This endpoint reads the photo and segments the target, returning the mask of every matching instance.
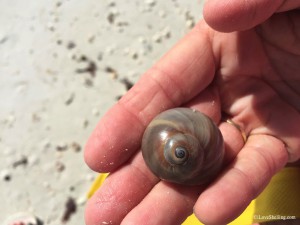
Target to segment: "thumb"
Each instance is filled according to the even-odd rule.
[[[224,1],[220,0],[206,0],[203,11],[203,15],[205,20],[209,26],[216,30],[223,32],[241,31],[249,29],[263,22],[272,16],[274,13],[286,11],[300,7],[300,0],[228,0]]]

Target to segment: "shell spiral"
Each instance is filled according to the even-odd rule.
[[[221,168],[224,154],[224,149],[223,138],[218,128],[211,119],[198,111],[187,108],[175,108],[163,112],[153,119],[145,130],[142,141],[142,154],[147,165],[154,174],[160,178],[171,182],[189,185],[193,185],[206,184],[212,181],[217,175]]]

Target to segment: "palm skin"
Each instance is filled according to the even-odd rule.
[[[88,141],[85,152],[85,160],[92,169],[101,172],[112,172],[103,185],[88,203],[86,210],[86,224],[180,224],[193,210],[197,217],[206,224],[225,224],[239,215],[254,197],[261,192],[274,174],[289,162],[298,161],[300,153],[300,43],[298,38],[300,33],[300,18],[296,10],[273,15],[267,22],[246,31],[221,33],[214,30],[204,21],[200,21],[195,28],[153,67],[141,79],[102,119]],[[143,161],[139,148],[143,131],[152,118],[160,112],[178,106],[192,107],[207,114],[217,123],[224,137],[226,149],[224,168],[219,177],[209,187],[186,187],[161,181],[150,172]],[[235,127],[221,120],[222,115],[230,116],[246,133],[249,139],[244,143],[240,133]],[[218,27],[218,23],[213,21],[212,25]]]

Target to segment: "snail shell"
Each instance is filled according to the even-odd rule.
[[[154,118],[145,130],[142,141],[142,154],[147,165],[155,175],[164,180],[176,183],[191,185],[207,184],[213,180],[221,169],[224,153],[224,149],[223,138],[218,128],[211,119],[198,111],[187,108],[175,108],[163,112]]]

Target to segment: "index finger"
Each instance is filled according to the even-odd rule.
[[[85,162],[94,170],[100,172],[109,172],[114,170],[130,158],[140,145],[142,135],[146,126],[155,115],[167,109],[181,105],[194,97],[200,92],[205,89],[212,80],[214,76],[215,68],[215,63],[209,35],[209,27],[203,22],[201,22],[157,63],[147,72],[142,77],[130,91],[120,99],[118,103],[107,112],[96,127],[86,145],[85,152]]]

